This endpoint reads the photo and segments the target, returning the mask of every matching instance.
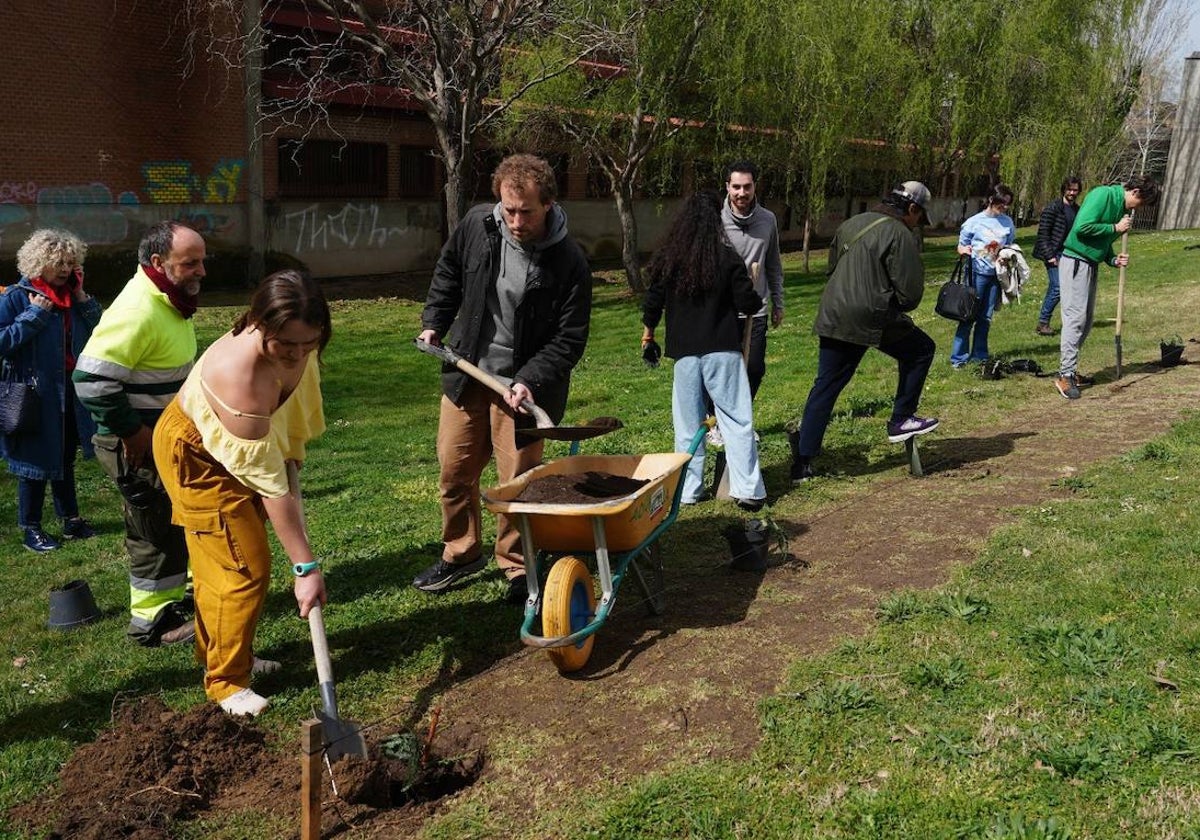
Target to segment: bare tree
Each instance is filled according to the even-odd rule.
[[[481,135],[531,89],[567,70],[595,50],[595,44],[562,40],[553,60],[536,62],[521,84],[501,90],[501,63],[513,50],[538,56],[537,43],[559,28],[562,15],[558,0],[301,0],[305,10],[334,26],[289,32],[284,49],[270,50],[271,29],[265,26],[260,40],[271,59],[263,62],[263,74],[278,73],[290,79],[290,95],[263,101],[263,123],[309,130],[318,125],[330,125],[330,104],[340,92],[379,84],[403,92],[430,120],[436,139],[436,152],[444,167],[444,195],[447,228],[452,231],[467,210],[474,182],[474,153]],[[242,0],[187,0],[188,17],[196,34],[192,46],[225,63],[246,62],[245,45],[253,42],[246,32],[213,21],[240,19]]]
[[[642,290],[634,200],[647,159],[688,125],[695,125],[709,106],[696,93],[701,54],[698,43],[714,4],[689,0],[616,0],[605,3],[579,3],[573,25],[576,37],[596,44],[607,65],[576,66],[560,83],[541,86],[510,119],[510,135],[537,142],[554,142],[554,136],[586,154],[601,170],[614,200],[622,235],[622,261],[631,289]],[[514,64],[515,83],[524,83],[530,74]]]

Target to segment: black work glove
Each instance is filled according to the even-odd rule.
[[[658,367],[662,354],[661,347],[652,339],[643,343],[642,358],[647,367],[653,369]]]

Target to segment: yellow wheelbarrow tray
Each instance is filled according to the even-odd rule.
[[[519,638],[527,646],[546,649],[561,672],[581,669],[590,654],[594,634],[606,621],[622,581],[630,570],[645,596],[652,615],[662,611],[662,562],[652,551],[653,544],[677,518],[682,492],[682,473],[704,438],[707,426],[700,426],[686,452],[639,455],[574,455],[540,465],[508,482],[480,492],[488,511],[515,518],[522,539],[528,594]],[[575,504],[521,502],[515,500],[533,480],[553,475],[577,475],[592,471],[648,481],[635,492],[619,498]],[[564,555],[555,561],[547,581],[542,613],[545,636],[533,632],[543,598],[539,575],[539,551]],[[590,572],[577,555],[594,555],[601,589],[601,598],[596,604]]]

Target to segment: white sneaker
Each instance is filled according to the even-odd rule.
[[[723,448],[724,444],[723,436],[719,427],[714,426],[706,432],[706,442],[707,446],[718,448]]]
[[[231,715],[256,717],[266,709],[269,704],[269,700],[259,695],[250,688],[245,688],[219,702],[219,706],[227,713]]]

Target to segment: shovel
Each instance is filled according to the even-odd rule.
[[[1126,272],[1126,266],[1122,265],[1119,270],[1117,310],[1114,336],[1116,364],[1115,376],[1119,380],[1122,376],[1122,338],[1121,334],[1123,315],[1124,296]],[[1128,254],[1128,231],[1122,233],[1121,246],[1121,253]]]
[[[519,428],[517,433],[531,437],[570,441],[585,440],[603,435],[623,427],[623,423],[615,417],[601,417],[592,419],[587,425],[571,426],[560,426],[555,424],[546,412],[530,400],[525,400],[520,404],[535,419],[536,428]],[[421,351],[437,357],[502,396],[507,396],[511,390],[497,379],[468,361],[444,345],[433,345],[415,338],[414,345]]]
[[[327,761],[331,763],[346,755],[367,759],[369,755],[359,724],[339,716],[330,655],[324,626],[322,608],[318,603],[309,610],[308,619],[319,681],[319,687],[323,709],[316,714],[321,723]],[[297,468],[294,462],[289,461],[287,466],[290,491],[299,503],[303,522],[303,503],[300,491]]]

